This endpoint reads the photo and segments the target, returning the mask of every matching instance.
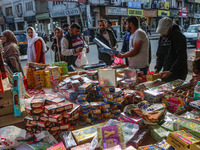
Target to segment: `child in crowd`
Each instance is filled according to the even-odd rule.
[[[195,60],[194,59],[193,66],[193,74],[194,72],[192,79],[190,81],[191,87],[193,87],[194,88],[197,84],[198,81],[200,81],[200,58],[199,58]]]

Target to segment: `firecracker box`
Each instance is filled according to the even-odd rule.
[[[105,87],[110,87],[115,86],[117,85],[116,74],[116,70],[114,69],[102,69],[98,70],[99,85]]]
[[[57,66],[62,68],[63,70],[63,75],[68,74],[68,66],[67,62],[63,61],[59,61],[61,62],[56,62],[52,63],[52,66]]]
[[[179,118],[175,123],[174,121],[174,126],[173,126],[175,131],[182,130],[189,130],[187,131],[194,135],[200,138],[200,124],[196,123],[192,121],[187,120],[182,118]]]
[[[151,132],[151,136],[157,141],[159,141],[163,139],[166,139],[169,133],[169,132],[165,130],[165,129],[158,125],[151,125],[153,126],[149,126],[149,128]]]
[[[191,144],[194,144],[200,142],[198,138],[197,138],[191,134],[186,132],[187,131],[181,130],[179,131],[177,131],[169,133],[169,134],[166,141],[173,147],[177,150],[185,150],[189,148]]]
[[[106,123],[99,123],[101,124],[97,124],[92,126],[87,127],[72,131],[72,133],[76,141],[76,142],[78,145],[83,144],[87,142],[91,142],[92,138],[93,139],[97,132],[97,128],[103,127],[105,124]]]
[[[161,74],[157,73],[151,73],[151,72],[146,75],[146,80],[149,81],[153,81],[158,79],[161,78]]]
[[[12,93],[13,99],[14,115],[17,116],[21,116],[21,112],[25,109],[23,109],[24,107],[22,102],[20,101],[25,98],[25,88],[23,83],[22,74],[23,73],[16,72],[18,73],[14,73],[13,76]]]

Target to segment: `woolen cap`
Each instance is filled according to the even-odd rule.
[[[173,24],[172,19],[168,18],[169,17],[165,17],[161,19],[160,18],[156,32],[162,34],[166,34],[170,28],[171,28]]]

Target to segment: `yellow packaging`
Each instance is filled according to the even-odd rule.
[[[97,124],[92,126],[87,127],[72,131],[72,133],[74,137],[74,140],[75,138],[77,144],[80,145],[88,142],[92,142],[91,141],[97,133],[97,128],[100,128],[104,126],[106,124],[104,123],[99,123],[101,124]]]
[[[181,130],[179,131],[171,132],[168,136],[166,141],[173,147],[177,150],[184,150],[190,147],[191,144],[194,144],[200,142],[200,140],[191,134],[184,131],[185,130]]]
[[[149,74],[151,75],[146,75],[146,80],[149,81],[153,81],[159,78],[161,78],[161,75],[159,74]]]
[[[45,70],[45,76],[46,88],[51,88],[50,75],[50,73],[48,69],[46,72]]]

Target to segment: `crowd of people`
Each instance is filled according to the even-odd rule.
[[[95,37],[97,38],[113,50],[121,51],[115,56],[116,57],[124,59],[127,66],[133,67],[142,71],[147,75],[151,61],[151,48],[150,41],[147,34],[144,30],[140,28],[139,22],[137,17],[132,16],[127,19],[125,24],[127,32],[123,39],[123,45],[121,50],[118,49],[117,36],[115,31],[112,27],[112,23],[108,21],[102,19],[98,21],[98,28],[96,32]],[[187,68],[187,64],[186,39],[176,24],[173,24],[172,19],[165,17],[161,19],[160,18],[156,32],[161,34],[160,35],[159,43],[156,55],[157,56],[155,68],[155,73],[161,72],[162,78],[165,81],[171,81],[177,79],[181,79],[185,80],[188,72]],[[87,28],[85,28],[83,36],[81,36],[81,31],[82,29],[80,25],[76,23],[70,24],[72,25],[66,24],[63,25],[63,29],[60,27],[56,27],[54,31],[54,36],[53,43],[51,48],[55,53],[55,61],[66,61],[69,66],[72,65],[76,66],[75,62],[79,53],[83,51],[84,48],[86,48],[86,53],[89,53],[89,33]],[[23,72],[19,58],[19,49],[16,38],[12,31],[7,30],[2,33],[2,41],[4,50],[3,55],[4,60],[8,65],[13,72]],[[27,35],[28,45],[27,52],[28,62],[45,63],[45,52],[47,51],[45,43],[43,39],[37,35],[36,30],[32,27],[28,27],[27,31]],[[97,46],[98,52],[98,56],[99,62],[103,62],[107,65],[111,65],[114,61],[114,57],[100,51],[101,47]],[[150,35],[150,26],[147,31]]]

